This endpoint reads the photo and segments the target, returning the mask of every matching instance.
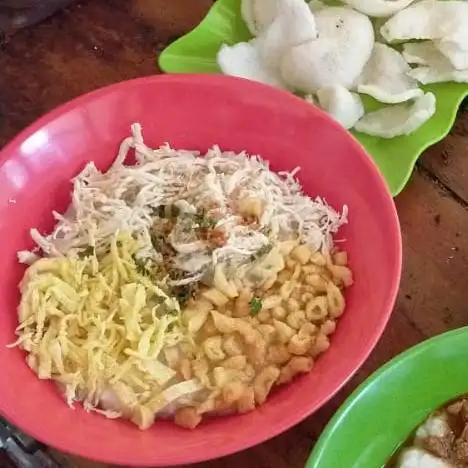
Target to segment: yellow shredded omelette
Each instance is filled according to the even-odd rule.
[[[168,403],[164,390],[170,388],[172,396],[179,385],[182,393],[199,390],[199,385],[194,380],[173,385],[176,372],[157,359],[164,346],[174,346],[185,339],[180,320],[179,302],[165,294],[162,288],[154,284],[143,274],[135,256],[141,247],[139,241],[128,235],[119,235],[113,239],[108,252],[98,256],[92,246],[83,258],[41,258],[28,268],[21,285],[22,296],[18,313],[20,324],[17,330],[18,339],[14,345],[18,345],[28,352],[27,363],[41,379],[53,379],[62,384],[69,404],[82,399],[85,409],[103,412],[109,417],[127,417],[144,429],[153,423],[156,412]],[[99,409],[98,405],[107,400],[111,409]]]

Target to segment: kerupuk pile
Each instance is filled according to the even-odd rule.
[[[345,0],[339,4],[329,5],[316,0],[307,3],[303,0],[241,0],[242,16],[253,36],[252,40],[231,45],[223,45],[217,55],[218,64],[225,74],[247,78],[301,94],[309,101],[321,107],[346,128],[378,137],[391,138],[413,133],[433,116],[436,110],[436,96],[431,92],[425,92],[420,85],[452,81],[462,83],[468,83],[468,1],[459,0]],[[386,106],[366,114],[360,95],[369,95]]]

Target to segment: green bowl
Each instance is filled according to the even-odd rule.
[[[458,106],[468,94],[468,84],[445,83],[425,87],[425,90],[434,92],[437,98],[437,110],[435,115],[417,131],[409,136],[399,137],[388,140],[352,132],[378,165],[394,196],[402,190],[408,181],[418,158],[426,148],[444,138],[450,130],[456,117]],[[250,39],[251,36],[240,15],[240,0],[217,0],[203,21],[193,31],[177,40],[162,52],[159,58],[159,65],[162,70],[169,73],[220,73],[216,60],[216,54],[223,43],[231,44]],[[370,98],[365,97],[364,102],[367,110],[372,110],[380,105]]]
[[[347,400],[329,423],[316,445],[307,463],[306,468],[381,468],[396,450],[427,415],[442,404],[458,396],[468,392],[468,326],[430,339],[410,349],[393,359],[364,382]]]

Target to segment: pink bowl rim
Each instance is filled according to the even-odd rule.
[[[314,108],[329,125],[338,128],[346,137],[351,148],[361,155],[362,161],[372,175],[378,190],[386,194],[385,202],[382,208],[387,211],[392,221],[388,229],[392,230],[393,248],[396,254],[395,263],[396,269],[382,313],[378,325],[369,339],[366,347],[355,357],[356,364],[341,381],[315,404],[286,415],[282,421],[275,426],[259,432],[258,436],[249,440],[238,439],[227,444],[213,446],[208,455],[194,454],[188,461],[185,455],[169,461],[164,461],[164,466],[199,463],[233,454],[260,444],[288,430],[299,423],[322,407],[339,392],[360,368],[372,352],[383,333],[393,311],[401,279],[402,263],[402,238],[398,215],[389,188],[379,170],[366,151],[352,135],[321,109]],[[141,77],[107,85],[80,95],[52,109],[34,121],[15,136],[0,150],[0,164],[13,149],[35,133],[70,111],[78,109],[86,103],[115,91],[143,84],[157,85],[161,83],[179,82],[185,84],[202,81],[206,84],[215,86],[223,82],[230,82],[231,88],[240,88],[247,85],[257,87],[259,92],[268,88],[270,94],[277,93],[284,101],[286,94],[293,105],[311,106],[310,104],[291,94],[268,86],[245,79],[221,75],[199,74],[162,74]],[[124,466],[163,466],[147,460],[143,461],[137,454],[130,454],[124,459],[117,460],[110,457],[99,457],[98,452],[86,453],[64,445],[58,440],[40,432],[38,428],[30,428],[22,424],[21,411],[9,410],[9,408],[0,408],[0,415],[35,439],[64,453],[83,457],[103,463],[117,464]]]

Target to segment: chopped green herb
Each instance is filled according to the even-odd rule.
[[[272,244],[265,244],[264,246],[260,247],[258,251],[250,257],[253,262],[259,259],[267,254],[272,250],[273,246]]]
[[[182,214],[180,219],[186,222],[186,229],[192,229],[194,223],[201,229],[211,229],[215,227],[217,223],[216,220],[206,215],[205,211],[203,210],[196,213],[188,213],[186,212]]]
[[[174,269],[173,269],[169,271],[169,276],[171,280],[179,280],[183,277],[183,273],[182,270]]]
[[[87,247],[78,253],[79,258],[81,259],[95,255],[95,249],[93,246],[89,246]]]
[[[213,219],[209,217],[203,216],[202,216],[197,219],[197,224],[203,229],[213,229],[216,225],[217,224],[216,220]]]
[[[196,289],[195,285],[191,284],[187,285],[181,286],[178,288],[176,288],[175,293],[176,296],[178,301],[181,308],[185,307],[187,303],[193,296],[196,290]]]
[[[143,276],[150,276],[151,273],[147,266],[143,260],[139,259],[134,255],[132,255],[132,259],[135,264],[137,273]]]
[[[216,226],[217,222],[217,221],[210,217],[206,215],[205,211],[203,210],[202,210],[194,214],[188,214],[189,217],[197,224],[198,224],[199,228],[204,229],[214,228]]]
[[[262,300],[259,298],[255,297],[251,299],[250,303],[251,311],[251,315],[254,316],[255,316],[261,311],[262,307]]]
[[[140,263],[139,263],[135,265],[138,273],[143,276],[149,276],[149,272],[148,271],[144,265]]]
[[[120,248],[121,247],[123,246],[122,241],[118,240],[116,243],[116,246]]]

